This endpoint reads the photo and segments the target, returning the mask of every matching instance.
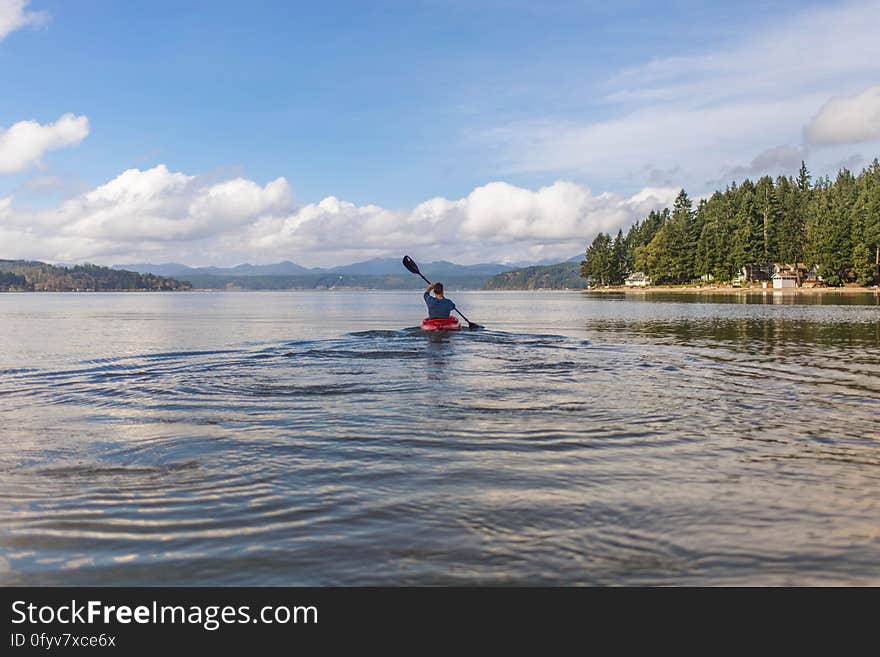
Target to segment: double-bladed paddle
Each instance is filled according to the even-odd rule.
[[[403,259],[403,266],[411,272],[420,276],[424,281],[430,285],[432,284],[420,271],[418,266],[413,259],[406,254]],[[460,315],[468,324],[468,328],[472,330],[483,328],[482,326],[470,321],[456,308],[453,310]]]

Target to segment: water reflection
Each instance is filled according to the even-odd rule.
[[[795,321],[779,317],[767,318],[752,318],[722,319],[700,318],[689,321],[660,320],[634,321],[601,319],[587,322],[586,329],[604,334],[610,333],[683,346],[702,345],[715,342],[734,343],[745,348],[767,350],[844,345],[842,346],[880,346],[880,322],[806,321]],[[868,353],[869,358],[875,354]]]
[[[236,295],[139,298],[140,310],[125,297],[99,296],[86,308],[58,295],[1,307],[12,342],[6,342],[0,386],[0,427],[13,438],[0,442],[0,582],[7,584],[880,584],[876,521],[880,514],[880,331],[877,305],[694,301],[692,296],[657,301],[574,294],[478,294],[456,297],[489,330],[431,337],[411,327],[423,311],[412,295],[375,294],[359,316],[335,295]],[[67,336],[40,351],[42,325],[48,335]],[[160,317],[165,332],[158,337],[144,317]]]
[[[639,300],[654,303],[673,302],[677,303],[712,304],[732,303],[737,304],[774,304],[797,305],[840,305],[849,306],[880,305],[880,291],[870,290],[855,292],[800,292],[785,290],[766,289],[766,290],[731,292],[678,292],[672,291],[628,292],[597,293],[583,292],[584,296],[592,298],[607,298],[621,300]]]

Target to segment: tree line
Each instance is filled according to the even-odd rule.
[[[9,260],[0,260],[0,291],[116,291],[163,290],[172,291],[190,289],[191,284],[170,278],[122,270],[117,270],[90,264],[67,267],[60,267],[37,261]]]
[[[564,262],[551,265],[525,267],[497,274],[489,279],[482,288],[486,290],[522,290],[545,289],[583,289],[585,285],[583,279],[579,274],[579,265],[575,262]]]
[[[615,238],[600,232],[587,249],[580,269],[581,275],[604,285],[621,284],[629,273],[640,271],[650,276],[655,284],[684,284],[698,279],[728,282],[744,272],[746,280],[752,281],[771,263],[814,266],[826,284],[835,286],[850,282],[866,286],[880,282],[880,162],[876,159],[857,176],[845,169],[840,170],[835,180],[825,177],[814,182],[804,162],[796,177],[762,177],[756,182],[747,179],[699,201],[696,208],[684,189],[679,193],[671,209],[650,212],[645,219],[634,224],[625,235],[621,229]]]

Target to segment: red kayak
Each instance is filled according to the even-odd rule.
[[[421,330],[426,331],[458,331],[461,327],[457,318],[453,317],[447,317],[445,318],[425,318],[421,324]]]

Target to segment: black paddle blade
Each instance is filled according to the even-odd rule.
[[[456,308],[454,310],[468,325],[468,330],[476,330],[484,328],[483,326],[471,321],[467,318]]]
[[[402,262],[406,269],[415,274],[422,275],[416,263],[407,255],[405,255]]]

